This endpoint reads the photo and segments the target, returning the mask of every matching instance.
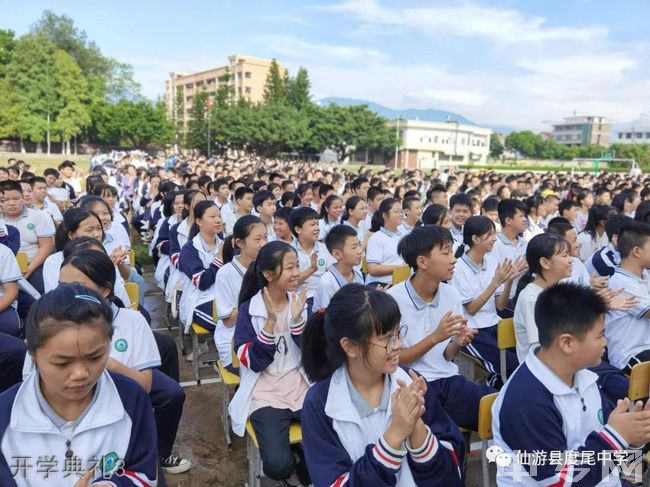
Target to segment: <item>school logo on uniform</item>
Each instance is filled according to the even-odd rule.
[[[114,474],[118,469],[122,468],[123,462],[119,457],[116,452],[110,452],[102,457],[96,466],[96,469],[99,470],[98,474],[103,478],[108,478]]]
[[[128,348],[128,342],[124,339],[118,339],[115,343],[114,348],[119,352],[125,352]]]
[[[27,226],[27,227],[29,230],[33,230],[35,227],[36,226],[32,223],[29,223]]]
[[[323,258],[319,259],[318,259],[317,264],[320,268],[321,267],[325,266],[325,259],[321,259]]]
[[[601,425],[603,425],[605,424],[603,410],[601,409],[599,409],[597,415],[598,413],[598,419]]]

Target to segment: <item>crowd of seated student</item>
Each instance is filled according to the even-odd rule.
[[[83,189],[73,163],[47,169],[41,178],[19,163],[0,173],[0,360],[6,372],[1,385],[19,408],[26,383],[39,382],[38,354],[73,330],[85,333],[86,346],[60,355],[73,376],[82,361],[104,361],[79,387],[79,397],[63,405],[51,398],[58,385],[45,369],[33,397],[47,412],[39,420],[58,428],[59,420],[77,423],[132,381],[147,393],[154,412],[151,419],[139,409],[140,420],[151,423],[158,441],[147,445],[159,455],[134,473],[150,480],[157,472],[177,473],[190,469],[190,462],[171,453],[185,400],[179,382],[177,345],[165,333],[151,332],[144,303],[144,279],[129,257],[132,230],[147,241],[156,266],[155,281],[169,304],[178,292],[180,318],[185,334],[194,322],[211,333],[223,366],[241,376],[241,384],[229,406],[233,432],[242,436],[249,420],[257,436],[266,476],[289,484],[463,485],[464,442],[457,428],[477,429],[479,399],[501,389],[494,411],[495,442],[506,451],[566,449],[640,446],[648,440],[622,414],[630,369],[650,359],[649,326],[650,203],[639,201],[650,195],[648,179],[621,175],[591,176],[474,174],[434,170],[428,178],[418,169],[399,176],[363,169],[356,176],[339,167],[256,159],[177,159],[174,166],[153,163],[136,169],[129,157],[93,165]],[[83,283],[74,298],[88,304],[84,314],[27,315],[56,293],[71,292],[66,283]],[[496,336],[500,319],[513,316],[517,347],[505,352],[507,383],[502,384]],[[488,384],[476,384],[461,375],[453,360],[460,352],[474,357],[488,373]],[[548,468],[533,472],[515,463],[500,474],[550,482],[560,474]],[[521,408],[539,412],[552,438],[532,433]],[[290,422],[303,421],[303,447],[288,444]],[[140,284],[139,311],[131,310],[124,282]],[[391,287],[394,270],[407,266],[411,276]],[[100,324],[107,305],[115,332],[107,335]],[[118,450],[129,458],[141,445],[134,439]],[[578,428],[570,434],[558,430],[558,422],[575,420]],[[38,328],[56,321],[68,323],[56,334]],[[197,361],[209,346],[204,342],[185,358]],[[577,399],[588,414],[577,420],[571,405]],[[20,251],[27,255],[27,270],[21,273],[15,255]],[[635,405],[634,421],[646,422],[648,413]],[[598,425],[591,416],[601,399],[603,415]],[[230,357],[233,345],[241,366],[236,370]],[[5,424],[6,433],[18,439],[21,432]],[[4,457],[17,451],[15,445],[2,450]],[[135,415],[130,402],[123,407]]]

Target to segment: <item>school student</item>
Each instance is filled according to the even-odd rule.
[[[577,240],[577,235],[575,227],[567,220],[561,217],[557,217],[550,221],[546,230],[547,233],[558,236],[566,240],[570,246],[570,254],[572,262],[571,269],[571,275],[568,279],[577,284],[587,286],[591,286],[597,290],[606,287],[606,278],[602,277],[591,276],[583,263],[579,258],[580,245]]]
[[[289,244],[293,244],[294,237],[289,223],[291,214],[293,210],[289,207],[284,206],[279,208],[274,212],[273,221],[274,238],[268,241],[278,240]]]
[[[631,188],[621,190],[612,200],[612,206],[618,210],[622,214],[631,218],[634,218],[635,212],[641,201],[638,192]]]
[[[230,191],[228,181],[226,178],[218,178],[211,184],[211,188],[214,192],[214,201],[217,206],[220,210],[229,203],[230,195]],[[224,212],[222,210],[222,217]]]
[[[559,203],[558,208],[558,216],[565,218],[576,228],[578,215],[578,209],[580,208],[580,204],[574,200],[564,199]]]
[[[397,232],[400,236],[404,236],[413,230],[417,225],[421,224],[422,208],[421,200],[417,197],[405,197],[402,203],[402,207],[404,219],[400,226],[398,228]]]
[[[248,187],[245,186],[241,186],[234,191],[234,207],[231,208],[225,207],[222,215],[224,228],[223,232],[226,237],[231,233],[235,223],[240,217],[251,214],[253,207],[253,199],[254,191]]]
[[[113,333],[111,309],[101,295],[79,284],[63,284],[32,304],[25,326],[27,349],[36,368],[20,383],[0,394],[0,434],[2,438],[0,465],[0,484],[24,486],[66,486],[108,483],[114,485],[157,485],[156,427],[150,401],[142,387],[133,380],[118,373],[107,371]],[[50,470],[47,476],[33,468],[18,476],[10,467],[15,457],[38,458],[45,452],[58,460],[60,468]],[[81,466],[71,471],[63,468],[65,458]]]
[[[266,476],[277,481],[283,480],[290,485],[310,484],[303,460],[297,460],[289,444],[289,428],[292,421],[300,421],[304,398],[309,386],[301,367],[300,338],[305,328],[306,314],[306,287],[297,293],[300,273],[298,257],[295,249],[284,242],[274,241],[263,246],[255,262],[251,263],[244,278],[239,297],[239,309],[235,325],[234,346],[240,362],[241,383],[228,408],[234,433],[243,437],[246,422],[249,417],[255,431]],[[306,207],[295,211],[312,210]]]
[[[437,225],[451,231],[452,225],[449,214],[449,209],[445,206],[437,204],[430,204],[424,211],[422,217],[422,221],[424,225]]]
[[[650,438],[650,411],[642,410],[643,404],[639,401],[629,412],[630,400],[619,400],[615,408],[605,397],[597,385],[597,374],[585,369],[599,365],[607,343],[603,321],[608,309],[604,300],[588,288],[570,283],[561,283],[550,287],[539,295],[535,309],[540,345],[532,350],[501,391],[492,408],[492,427],[495,445],[503,450],[511,461],[497,464],[497,477],[501,486],[564,485],[624,485],[619,478],[620,470],[600,452],[615,452],[643,446]],[[554,452],[576,452],[571,458],[560,455],[559,461],[550,461]],[[535,456],[536,462],[528,462],[514,452],[525,452]]]
[[[43,210],[51,216],[55,224],[58,225],[62,220],[62,214],[58,207],[47,197],[47,184],[44,178],[39,176],[35,176],[28,181],[32,188],[32,206],[36,209]]]
[[[336,261],[322,277],[319,281],[312,308],[314,312],[327,307],[333,295],[343,286],[352,282],[363,284],[364,280],[362,275],[358,268],[362,262],[363,250],[356,231],[352,227],[345,225],[336,225],[330,230],[325,239],[325,244],[329,252]]]
[[[43,292],[42,265],[54,248],[53,238],[55,229],[52,219],[44,212],[26,207],[22,195],[22,189],[19,183],[14,181],[5,181],[0,183],[4,191],[3,216],[5,223],[16,227],[20,234],[20,251],[27,253],[28,268],[23,277],[42,294]]]
[[[378,210],[373,214],[371,230],[372,234],[368,241],[366,252],[366,258],[369,272],[366,276],[366,284],[374,287],[383,286],[391,282],[393,269],[405,263],[396,250],[401,237],[397,234],[397,230],[402,220],[402,212],[401,205],[397,199],[389,198],[381,202]]]
[[[464,485],[461,468],[464,456],[464,442],[457,427],[442,408],[433,389],[413,370],[408,371],[399,367],[400,351],[408,328],[400,325],[400,310],[394,299],[388,294],[357,284],[347,284],[335,294],[326,310],[311,315],[303,339],[303,363],[310,380],[316,383],[308,390],[302,415],[303,445],[314,487],[355,485],[413,487],[417,485],[450,486]]]
[[[542,196],[544,196],[544,200],[546,212],[546,218],[540,218],[539,221],[540,226],[545,229],[547,225],[548,221],[557,216],[558,207],[560,202],[560,198],[554,193],[547,194],[544,192],[542,192]]]
[[[311,313],[313,306],[314,296],[317,290],[319,281],[335,261],[323,243],[318,241],[319,231],[319,214],[311,208],[301,207],[292,211],[289,223],[295,237],[294,246],[298,256],[300,269],[299,285],[306,287],[308,312]]]
[[[259,191],[253,195],[253,208],[265,228],[267,241],[275,240],[274,223],[273,217],[276,210],[276,199],[271,191],[263,190],[265,191]]]
[[[540,196],[535,195],[530,197],[525,200],[526,210],[526,228],[523,234],[524,240],[529,241],[536,235],[543,233],[543,229],[538,222],[546,216],[546,207],[544,203],[544,199]]]
[[[575,223],[576,230],[578,233],[583,231],[587,222],[589,214],[589,209],[594,205],[594,197],[591,190],[584,188],[578,188],[574,190],[575,200],[578,204],[577,213]]]
[[[217,305],[217,323],[214,335],[215,345],[222,363],[230,371],[236,374],[237,370],[232,365],[232,343],[238,312],[238,299],[245,273],[249,267],[256,259],[260,249],[267,243],[267,235],[265,226],[258,217],[250,215],[239,218],[234,226],[232,234],[225,239],[223,249],[223,257],[224,265],[216,275],[214,288]]]
[[[169,278],[171,265],[169,236],[171,227],[182,221],[183,217],[185,191],[174,191],[166,194],[163,203],[163,219],[156,240],[153,241],[154,255],[157,259],[156,267],[154,275],[154,279],[159,288],[164,291]]]
[[[365,252],[367,246],[367,242],[370,236],[369,227],[366,226],[367,208],[366,202],[358,196],[352,196],[346,200],[345,207],[342,218],[342,223],[351,227],[356,231],[363,248]]]
[[[331,228],[341,223],[342,203],[342,199],[337,195],[332,194],[327,196],[323,202],[320,209],[319,230],[319,235],[318,240],[323,242]]]
[[[472,199],[470,195],[462,193],[451,195],[449,209],[451,224],[451,229],[450,229],[454,242],[453,250],[454,252],[463,244],[463,227],[467,219],[472,215],[471,211],[472,205]]]
[[[365,199],[367,203],[367,213],[365,223],[366,228],[370,229],[372,226],[372,220],[373,216],[379,209],[381,204],[386,198],[383,190],[377,186],[373,186],[367,188]],[[363,199],[363,191],[355,193]],[[362,188],[365,186],[364,184]]]
[[[620,265],[609,279],[608,285],[611,290],[621,290],[623,296],[636,298],[637,304],[633,309],[626,311],[613,311],[605,317],[605,331],[608,343],[608,350],[609,358],[612,364],[628,374],[636,363],[650,360],[650,281],[646,270],[650,267],[650,252],[646,249],[650,248],[650,225],[639,222],[633,222],[623,226],[618,234],[617,245],[621,258]]]
[[[605,228],[606,222],[616,213],[611,206],[598,204],[592,206],[589,210],[588,217],[583,230],[578,234],[577,238],[580,245],[580,258],[583,263],[599,249],[607,246],[609,242]]]
[[[223,266],[222,255],[223,242],[217,237],[223,227],[220,212],[213,201],[207,200],[198,202],[194,208],[194,223],[190,231],[189,240],[182,248],[178,262],[180,271],[185,275],[183,291],[179,306],[179,313],[180,319],[187,334],[193,321],[209,331],[214,331],[217,323],[214,315],[215,301],[215,279],[219,269]],[[199,347],[198,354],[207,353],[208,345],[204,341]],[[191,354],[185,357],[191,361],[196,359],[195,355]]]
[[[609,242],[606,246],[601,248],[594,252],[592,256],[584,262],[588,272],[592,275],[605,276],[609,277],[613,275],[621,260],[620,254],[617,248],[618,234],[623,226],[634,221],[633,219],[621,214],[611,216],[605,224],[605,230]]]
[[[307,182],[298,185],[295,192],[296,196],[298,200],[298,205],[294,209],[301,207],[306,208],[311,208],[317,211],[317,207],[314,201],[313,187],[311,183]]]
[[[15,257],[9,248],[4,245],[0,244],[0,333],[6,334],[15,337],[20,337],[21,326],[19,316],[16,310],[19,288],[18,282],[21,280],[22,276]]]

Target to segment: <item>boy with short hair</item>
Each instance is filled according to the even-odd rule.
[[[318,288],[318,282],[329,268],[335,261],[323,243],[318,241],[319,233],[319,214],[314,209],[307,207],[300,207],[292,211],[289,220],[289,225],[295,238],[294,245],[298,255],[300,272],[299,285],[307,285],[307,308],[310,312],[313,307],[314,296]]]
[[[211,185],[211,191],[214,195],[214,201],[218,208],[223,212],[222,208],[229,203],[230,193],[229,184],[227,178],[217,178]]]
[[[58,206],[60,210],[64,211],[68,205],[70,200],[69,193],[65,188],[61,187],[60,173],[55,168],[46,168],[44,171],[44,175],[48,188],[48,193],[52,201]]]
[[[547,215],[545,218],[540,218],[538,223],[541,227],[545,229],[549,221],[554,217],[558,216],[557,212],[560,201],[560,198],[556,194],[551,192],[551,193],[546,195],[544,199],[544,203],[546,207]]]
[[[634,220],[622,214],[618,214],[611,217],[605,224],[605,232],[610,242],[607,246],[597,250],[584,263],[586,268],[590,275],[607,276],[612,276],[620,263],[621,257],[617,248],[618,239],[618,235],[622,227],[627,224],[634,222]]]
[[[234,225],[239,218],[251,214],[253,207],[253,197],[254,193],[253,190],[245,186],[241,186],[235,190],[234,197],[235,209],[231,212],[222,212],[222,218],[224,226],[224,235],[227,236],[233,232]]]
[[[577,201],[573,200],[569,200],[565,199],[559,203],[558,208],[558,212],[559,216],[567,219],[573,226],[577,226],[578,215],[578,211],[581,206]]]
[[[253,204],[254,210],[258,215],[263,224],[265,225],[267,234],[267,241],[271,241],[275,240],[275,233],[273,227],[273,216],[276,210],[276,201],[272,191],[264,190],[254,194],[253,199]]]
[[[443,407],[459,426],[475,430],[478,422],[478,407],[481,397],[496,391],[492,387],[476,385],[459,374],[458,367],[452,361],[461,349],[472,341],[477,330],[467,327],[467,320],[463,315],[463,306],[459,292],[452,285],[445,283],[452,278],[456,259],[452,252],[453,240],[449,231],[437,226],[424,226],[416,228],[398,243],[398,252],[415,273],[409,278],[386,291],[397,301],[400,310],[402,324],[409,326],[400,354],[400,363],[412,367],[426,379],[430,388],[434,389]]]
[[[366,193],[367,199],[367,215],[365,221],[366,229],[371,227],[372,216],[378,209],[385,197],[384,192],[382,189],[376,186],[373,186],[368,189]],[[361,193],[357,195],[361,197]]]
[[[497,207],[498,208],[499,199],[493,196],[490,196],[484,200],[481,206],[481,215],[486,216],[492,220],[495,225],[495,230],[500,233],[501,227],[499,220],[498,213]]]
[[[472,206],[472,198],[470,195],[463,193],[458,193],[451,196],[450,201],[450,219],[452,224],[451,233],[454,241],[453,248],[453,252],[455,253],[459,246],[463,244],[463,230],[465,222],[472,214],[471,210]]]
[[[604,315],[609,311],[604,300],[589,288],[568,283],[561,283],[548,288],[541,293],[535,307],[535,319],[539,332],[540,346],[532,350],[501,391],[492,408],[492,427],[495,445],[508,459],[497,463],[497,478],[500,486],[566,485],[621,485],[618,467],[604,463],[601,452],[620,451],[641,446],[650,440],[650,411],[643,410],[641,401],[628,413],[629,400],[619,400],[615,409],[601,392],[597,383],[597,375],[586,369],[599,364],[607,342],[604,336]],[[553,461],[553,452],[560,452],[559,461]],[[522,462],[525,457],[531,461]]]
[[[350,283],[364,284],[364,278],[357,268],[362,263],[363,249],[355,229],[346,225],[339,224],[331,228],[324,240],[327,250],[336,261],[323,276],[318,283],[318,288],[314,297],[313,312],[317,312],[319,309],[327,307],[333,295],[343,286]]]
[[[274,212],[273,219],[273,226],[274,236],[273,240],[280,240],[293,245],[293,234],[289,225],[290,216],[293,210],[289,207],[280,207]]]
[[[605,318],[605,331],[609,345],[608,352],[610,362],[616,367],[629,374],[633,366],[638,363],[650,360],[650,281],[647,271],[650,266],[650,225],[639,222],[630,222],[622,227],[618,236],[617,246],[621,257],[620,265],[609,279],[609,288],[613,290],[623,289],[622,296],[633,297],[638,301],[634,308],[628,311],[612,310]]]
[[[405,198],[402,204],[402,209],[404,213],[404,222],[398,226],[397,231],[398,235],[403,236],[411,232],[417,225],[420,221],[422,214],[422,205],[421,200],[417,197],[405,197]]]
[[[28,180],[32,188],[32,204],[35,209],[43,210],[51,216],[56,226],[61,222],[63,218],[60,210],[48,197],[46,180],[38,175]]]

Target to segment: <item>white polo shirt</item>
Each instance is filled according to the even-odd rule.
[[[65,201],[69,200],[70,195],[67,189],[63,187],[48,187],[47,192],[56,199],[60,201]]]
[[[4,295],[3,285],[12,282],[17,282],[23,278],[19,268],[15,257],[13,253],[9,248],[2,244],[0,244],[0,297]],[[16,303],[14,300],[12,307],[16,307]]]
[[[398,226],[397,233],[400,237],[402,237],[408,234],[415,228],[410,226],[405,222]]]
[[[323,276],[319,282],[317,291],[314,296],[314,301],[312,309],[315,313],[321,308],[327,307],[333,296],[339,289],[345,285],[350,283],[339,271],[336,265],[332,265],[329,269]],[[362,275],[357,269],[353,269],[353,283],[364,284],[364,280]]]
[[[369,238],[366,253],[366,259],[368,264],[388,265],[402,265],[404,262],[397,252],[397,247],[401,237],[398,233],[393,233],[382,227]],[[368,273],[366,277],[366,284],[377,282],[384,284],[392,282],[392,275],[382,276],[374,276]]]
[[[214,288],[215,292],[215,300],[217,304],[217,317],[218,321],[215,330],[214,337],[215,345],[219,354],[220,359],[224,365],[229,365],[232,363],[231,344],[235,329],[234,324],[229,328],[223,323],[223,319],[228,318],[238,306],[238,299],[246,269],[239,262],[235,256],[231,261],[221,267],[216,276]]]
[[[404,341],[404,347],[413,346],[435,331],[444,315],[451,310],[453,314],[463,315],[464,311],[458,291],[448,284],[441,282],[432,301],[427,303],[418,295],[412,285],[411,280],[407,279],[386,291],[397,301],[401,315],[401,324],[409,326]],[[425,354],[410,365],[429,381],[445,378],[458,374],[458,366],[453,362],[445,359],[444,352],[447,346],[454,338],[453,337],[437,344]]]
[[[572,273],[570,277],[562,279],[561,282],[570,282],[575,284],[590,287],[590,275],[585,266],[583,262],[577,257],[572,257]]]
[[[50,199],[46,197],[43,202],[43,206],[42,210],[49,214],[56,224],[62,221],[63,217],[61,212],[57,205],[53,203]]]
[[[527,242],[521,237],[517,237],[517,244],[515,245],[506,237],[501,233],[497,233],[497,238],[493,250],[490,255],[497,263],[507,259],[509,259],[513,261],[520,257],[525,258],[526,254]],[[519,280],[522,276],[518,276],[513,282],[510,293],[509,298],[510,299],[514,298]]]
[[[484,256],[483,265],[479,267],[465,254],[457,261],[454,271],[453,277],[450,283],[459,293],[463,306],[476,299],[488,286],[494,275],[496,267],[498,263],[494,258],[489,255]],[[468,319],[468,326],[479,329],[493,326],[497,324],[499,320],[496,307],[496,297],[503,293],[503,287],[501,284],[497,289],[493,296],[488,299],[480,310],[473,315],[468,313],[464,313]]]
[[[541,287],[531,282],[522,290],[517,299],[513,317],[516,342],[516,350],[519,363],[523,363],[530,349],[539,343],[538,329],[536,323],[534,313],[536,301],[544,288]]]
[[[369,227],[367,227],[365,220],[359,222],[358,226],[355,227],[355,226],[351,224],[347,219],[343,224],[349,226],[355,230],[360,241],[363,242],[366,236],[367,231]]]
[[[20,231],[20,251],[25,252],[30,263],[38,251],[38,239],[41,238],[53,237],[55,232],[55,227],[51,217],[48,214],[41,210],[24,207],[22,214],[15,219],[10,218],[5,213],[4,218],[7,224],[15,226]]]
[[[608,245],[609,241],[605,232],[601,235],[597,235],[594,240],[589,232],[583,231],[578,234],[577,240],[580,245],[580,259],[585,262],[599,249]]]
[[[311,254],[317,253],[317,271],[310,276],[305,282],[307,286],[307,298],[313,298],[317,291],[319,282],[322,277],[331,266],[335,264],[336,260],[331,256],[326,247],[322,242],[316,242],[312,250],[309,253],[302,248],[296,238],[293,245],[297,252],[299,261],[299,268],[301,273],[308,269],[311,265]]]
[[[608,343],[608,356],[611,364],[620,369],[624,368],[632,357],[650,348],[650,320],[643,316],[650,310],[650,282],[647,277],[642,279],[617,266],[615,273],[609,278],[608,287],[614,290],[623,289],[621,294],[626,297],[637,297],[638,303],[633,310],[625,311],[612,310],[605,315],[605,333]]]
[[[319,234],[318,241],[324,241],[324,240],[331,229],[335,226],[341,224],[340,219],[333,222],[322,218],[319,221]]]

